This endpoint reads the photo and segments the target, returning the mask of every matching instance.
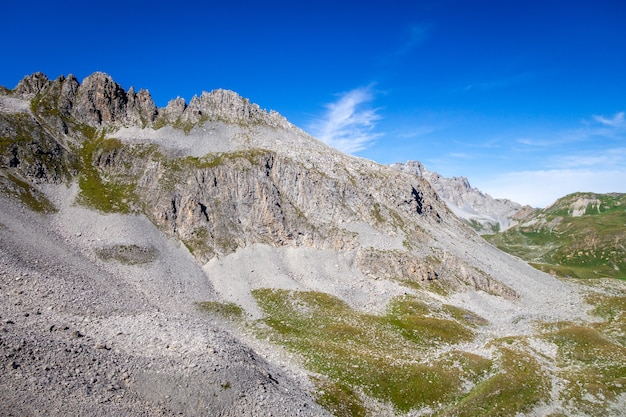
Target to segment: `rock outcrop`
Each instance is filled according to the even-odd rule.
[[[495,199],[488,194],[482,192],[476,188],[471,186],[467,178],[463,177],[447,178],[428,170],[419,161],[408,161],[404,163],[396,163],[391,165],[393,168],[425,178],[429,182],[452,211],[460,218],[465,219],[479,234],[488,234],[505,230],[517,224],[515,220],[517,212],[523,208],[520,204],[511,201],[507,199]]]
[[[42,91],[51,83],[48,78],[43,72],[36,72],[31,75],[24,77],[17,85],[14,90],[15,95],[21,98],[25,98],[29,99],[40,93]]]

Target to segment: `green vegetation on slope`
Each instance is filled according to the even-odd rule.
[[[114,260],[126,265],[137,265],[150,263],[157,259],[159,253],[157,249],[150,246],[144,247],[133,244],[129,245],[116,245],[99,248],[95,250],[97,256],[104,261]]]
[[[464,417],[483,416],[515,416],[531,410],[535,404],[547,400],[549,383],[546,375],[542,370],[540,363],[531,356],[514,349],[501,347],[498,366],[501,370],[475,387],[471,392],[455,405],[445,410],[441,415],[446,416]]]
[[[306,368],[321,375],[314,379],[319,390],[318,401],[337,416],[361,416],[369,415],[362,394],[392,404],[398,412],[428,408],[436,415],[492,415],[513,416],[547,399],[549,383],[536,360],[531,356],[506,347],[498,347],[495,361],[454,348],[458,343],[470,341],[474,338],[474,327],[484,323],[484,319],[458,308],[448,306],[432,307],[408,295],[392,300],[386,314],[381,316],[363,313],[353,310],[337,298],[323,293],[265,289],[258,289],[252,293],[267,316],[259,330],[260,334],[300,355]],[[442,355],[431,356],[440,347],[447,347]]]
[[[137,200],[135,193],[135,184],[133,178],[122,178],[118,176],[112,178],[104,174],[96,163],[96,159],[105,155],[110,155],[123,150],[125,146],[117,139],[105,139],[104,134],[100,135],[94,133],[90,139],[84,141],[79,151],[81,167],[78,183],[80,190],[78,202],[106,213],[116,212],[127,213],[133,211],[133,205]]]
[[[525,260],[538,269],[563,277],[586,278],[608,277],[626,279],[626,194],[604,194],[576,193],[563,198],[544,210],[537,210],[528,217],[522,220],[521,224],[501,233],[484,237],[499,248]]]
[[[24,181],[12,174],[8,172],[4,174],[0,173],[0,191],[19,200],[33,211],[43,213],[53,213],[57,210],[53,203],[42,193],[30,185],[28,182]]]
[[[556,363],[559,368],[558,375],[563,380],[564,388],[561,392],[561,398],[565,400],[576,409],[591,415],[602,415],[607,411],[606,407],[607,401],[613,401],[618,396],[624,393],[626,385],[626,348],[616,343],[592,326],[585,326],[569,323],[557,323],[553,331],[546,334],[545,338],[558,346],[558,351]]]
[[[234,303],[225,303],[217,301],[206,301],[204,302],[197,302],[196,306],[199,310],[210,314],[214,314],[224,318],[237,319],[241,319],[244,315],[244,310],[238,305]]]

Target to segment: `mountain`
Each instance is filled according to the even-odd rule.
[[[519,217],[519,224],[505,232],[485,237],[499,248],[530,262],[539,269],[564,277],[589,278],[605,277],[626,278],[626,249],[624,245],[626,241],[626,194],[617,194],[574,193],[559,199],[547,208],[533,210]]]
[[[480,234],[489,234],[506,230],[517,223],[515,219],[517,212],[529,209],[507,199],[496,199],[476,188],[471,186],[467,178],[463,177],[447,178],[428,170],[419,161],[408,161],[404,163],[396,163],[391,165],[393,168],[425,178],[436,191],[440,197],[454,214],[465,221]]]
[[[63,75],[52,81],[38,73],[26,77],[13,89],[0,89],[0,363],[4,371],[0,386],[0,415],[217,415],[221,416],[570,415],[621,415],[625,406],[624,287],[620,280],[601,280],[585,285],[552,277],[488,244],[453,213],[425,178],[332,150],[273,112],[268,112],[231,91],[218,90],[157,108],[146,90],[123,89],[105,73],[94,73],[82,81]]]
[[[476,188],[472,188],[465,177],[448,178],[427,170],[419,161],[408,161],[404,163],[391,164],[393,168],[425,178],[431,185],[453,213],[502,250],[526,260],[538,269],[563,277],[588,278],[607,277],[624,278],[626,254],[622,243],[626,236],[625,200],[623,194],[574,193],[560,199],[546,209],[535,209],[529,206],[524,206],[506,199],[494,199]]]

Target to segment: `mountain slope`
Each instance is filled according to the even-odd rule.
[[[626,239],[626,196],[622,194],[609,194],[575,193],[561,198],[544,210],[536,210],[521,218],[519,225],[502,233],[487,237],[488,240],[504,250],[529,261],[542,270],[562,276],[585,278],[607,277],[626,278],[626,250],[624,246]]]
[[[525,208],[519,204],[506,199],[495,199],[474,187],[471,187],[469,181],[464,177],[447,178],[428,170],[419,161],[408,161],[404,163],[396,163],[391,165],[393,168],[425,178],[437,192],[441,199],[445,201],[449,209],[457,216],[465,221],[480,234],[488,234],[506,230],[516,224],[515,217],[516,213]]]
[[[620,353],[624,348],[618,332],[622,316],[588,317],[589,303],[623,300],[623,286],[593,287],[593,301],[574,283],[557,280],[492,247],[450,212],[426,179],[337,152],[299,130],[275,112],[267,112],[230,91],[218,90],[185,102],[178,98],[159,110],[146,91],[125,91],[106,74],[96,73],[79,83],[72,75],[50,81],[42,74],[29,75],[13,90],[0,95],[1,239],[3,328],[0,339],[7,376],[3,381],[3,414],[60,414],[89,412],[95,414],[326,415],[476,415],[482,407],[502,415],[582,412],[616,415],[623,405],[623,370],[612,355],[598,355],[599,367],[582,364],[573,371],[566,347],[578,342],[579,331],[601,333],[602,347]],[[594,383],[573,392],[582,371]],[[73,391],[79,392],[74,403],[62,402]]]

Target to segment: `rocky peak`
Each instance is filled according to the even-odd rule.
[[[96,72],[85,78],[78,89],[72,114],[79,119],[91,125],[112,124],[119,121],[124,121],[126,114],[126,105],[128,101],[127,94],[119,84],[115,83],[109,75],[101,72]]]
[[[187,105],[184,99],[180,97],[178,97],[169,101],[166,107],[161,109],[158,111],[159,117],[163,118],[164,121],[168,123],[173,123],[181,117],[187,107]]]
[[[391,165],[394,169],[404,172],[410,173],[417,176],[424,177],[426,172],[428,172],[422,163],[418,161],[408,161],[405,163],[395,163]]]
[[[127,105],[125,121],[132,125],[140,125],[143,127],[152,123],[158,117],[158,110],[148,90],[142,89],[136,94],[132,86],[127,93]]]
[[[15,94],[20,97],[29,99],[32,98],[46,88],[51,83],[45,74],[41,72],[36,72],[23,78],[18,84],[14,90]]]
[[[61,84],[60,92],[58,100],[57,105],[60,111],[66,114],[69,114],[74,104],[74,101],[80,84],[77,79],[74,75],[70,74],[67,78],[61,77],[60,76],[58,80]]]
[[[181,121],[195,124],[207,119],[217,119],[232,123],[256,123],[268,120],[268,113],[261,109],[258,105],[253,103],[230,90],[219,89],[211,92],[204,92],[199,96],[194,96],[184,110],[181,116]],[[180,103],[176,101],[175,105],[180,109]]]

